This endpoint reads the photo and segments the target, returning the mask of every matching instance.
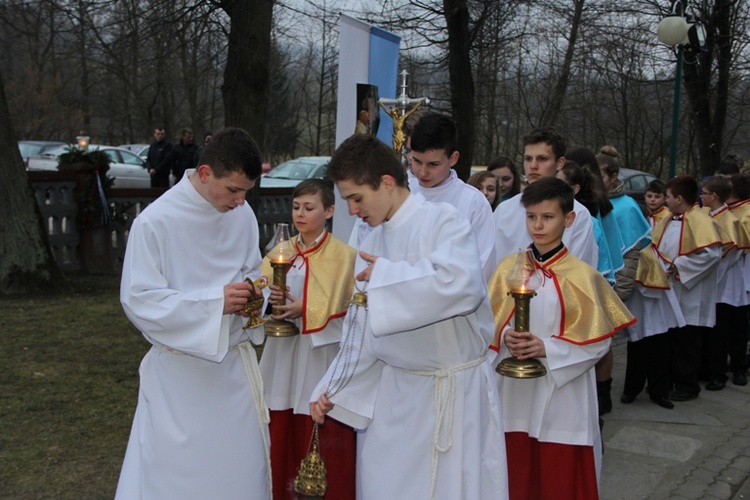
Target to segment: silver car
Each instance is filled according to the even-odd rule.
[[[150,188],[150,176],[145,167],[145,160],[127,149],[111,146],[90,144],[89,151],[99,150],[107,154],[110,159],[110,168],[106,175],[114,179],[112,188],[122,188],[145,189]],[[27,164],[27,170],[58,170],[59,156],[68,151],[73,145],[65,145],[51,149],[39,155],[29,157]]]
[[[308,157],[300,157],[280,164],[261,177],[260,184],[262,188],[293,188],[303,180],[312,178],[323,179],[327,178],[327,167],[331,158],[330,156],[312,156]]]

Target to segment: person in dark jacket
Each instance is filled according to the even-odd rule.
[[[154,140],[149,149],[146,162],[146,167],[151,177],[151,188],[169,188],[169,177],[172,158],[173,148],[171,144],[166,138],[165,128],[161,127],[154,127]]]
[[[181,137],[180,141],[173,149],[172,173],[174,177],[174,184],[178,183],[187,169],[193,168],[193,163],[194,157],[199,147],[194,142],[194,134],[192,130],[188,128],[184,128],[181,132]]]

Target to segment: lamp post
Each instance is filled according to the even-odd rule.
[[[669,178],[675,177],[676,172],[677,143],[678,135],[681,91],[682,83],[682,68],[685,51],[694,52],[705,50],[705,30],[702,24],[697,22],[692,12],[686,10],[683,0],[674,0],[671,14],[660,22],[657,28],[657,36],[660,42],[677,48],[677,65],[675,75],[674,97],[673,102],[672,133],[670,149],[670,155]]]
[[[89,143],[90,137],[86,135],[85,136],[85,132],[81,131],[80,135],[76,137],[77,144],[79,148],[80,149],[85,152],[87,151]]]

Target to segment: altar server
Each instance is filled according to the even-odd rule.
[[[460,153],[457,148],[458,140],[458,133],[455,123],[448,116],[432,113],[421,117],[415,126],[410,137],[410,169],[415,176],[409,180],[409,188],[412,193],[420,193],[427,201],[449,203],[468,219],[478,242],[481,264],[485,281],[489,278],[497,263],[495,245],[494,224],[492,209],[480,191],[459,179],[453,168],[458,161]]]
[[[526,181],[530,184],[543,177],[554,177],[565,163],[564,155],[566,148],[565,139],[553,128],[542,128],[534,130],[523,138],[524,150],[524,168]],[[504,202],[502,207],[494,212],[496,236],[495,242],[498,262],[508,255],[527,247],[532,240],[525,226],[525,209],[521,202],[522,193]],[[574,201],[575,218],[571,227],[566,230],[563,236],[563,240],[570,252],[594,268],[598,266],[598,249],[589,212],[581,203]]]
[[[546,369],[546,374],[538,378],[516,378],[496,375],[501,396],[509,469],[508,473],[510,497],[516,499],[556,498],[561,499],[598,498],[598,480],[601,469],[601,444],[594,365],[609,349],[612,335],[636,321],[604,278],[593,268],[571,254],[562,242],[564,231],[573,224],[576,215],[573,209],[573,189],[560,179],[546,178],[535,181],[523,192],[521,201],[526,210],[525,224],[532,239],[530,264],[540,276],[541,284],[530,304],[529,332],[515,331],[514,301],[507,298],[511,286],[505,282],[519,255],[513,253],[500,263],[489,283],[489,290],[496,328],[492,349],[499,352],[498,361],[513,356],[521,360],[537,357]],[[525,251],[519,257],[528,258]]]
[[[229,128],[217,133],[204,149],[197,169],[187,170],[180,182],[149,205],[133,222],[124,259],[120,295],[126,315],[152,345],[141,364],[138,403],[116,495],[117,499],[184,499],[188,498],[269,499],[271,482],[269,460],[268,412],[262,397],[262,386],[254,348],[250,345],[242,310],[254,290],[243,280],[259,278],[260,259],[258,221],[244,198],[261,174],[261,154],[254,140],[244,130]]]
[[[500,405],[487,348],[492,337],[493,322],[481,269],[481,258],[473,230],[456,208],[444,203],[434,204],[408,192],[406,174],[390,148],[372,136],[356,135],[344,141],[333,155],[328,171],[349,206],[350,213],[362,219],[372,229],[362,241],[355,268],[356,286],[367,294],[367,305],[352,306],[344,321],[344,336],[339,354],[313,393],[311,413],[316,421],[324,422],[325,413],[358,429],[358,499],[507,498],[507,468]]]
[[[702,332],[714,326],[716,317],[717,269],[722,253],[722,242],[714,223],[697,205],[698,185],[693,176],[681,175],[669,180],[666,184],[666,202],[671,214],[654,227],[652,234],[652,244],[667,267],[667,274],[672,280],[672,285],[682,310],[686,326],[670,331],[672,350],[670,367],[671,379],[674,389],[670,395],[671,401],[688,401],[696,398],[701,389],[698,383],[698,372],[701,358]]]
[[[316,384],[322,377],[339,350],[343,319],[353,292],[355,250],[342,242],[326,230],[326,221],[333,216],[335,198],[331,181],[307,178],[293,189],[292,219],[299,234],[292,239],[297,251],[295,261],[286,274],[287,291],[284,295],[276,285],[271,285],[271,301],[282,314],[273,318],[281,320],[293,319],[301,334],[289,337],[267,337],[260,363],[260,369],[264,384],[265,399],[270,409],[271,458],[274,486],[274,498],[278,500],[294,498],[294,482],[301,462],[307,454],[313,430],[313,423],[309,416],[309,398]],[[321,457],[329,473],[325,498],[329,500],[351,500],[355,494],[355,437],[353,428],[332,420],[319,430]],[[271,276],[273,272],[267,256],[262,265],[263,275]]]

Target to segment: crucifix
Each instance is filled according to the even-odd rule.
[[[424,104],[429,105],[430,101],[428,97],[414,98],[410,98],[407,93],[408,86],[407,81],[409,73],[405,69],[400,72],[400,94],[396,99],[384,98],[379,99],[378,103],[392,119],[393,123],[393,150],[399,160],[402,158],[403,148],[407,138],[404,130],[405,122],[418,108]]]

